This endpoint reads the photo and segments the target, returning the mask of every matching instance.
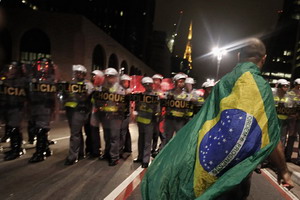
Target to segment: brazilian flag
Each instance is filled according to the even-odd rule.
[[[264,80],[258,67],[251,62],[244,62],[237,65],[232,72],[223,77],[213,89],[205,104],[201,110],[189,123],[185,125],[160,153],[148,169],[142,182],[142,194],[144,200],[188,200],[192,199],[203,200],[213,199],[237,185],[263,161],[273,150],[279,141],[280,129],[274,104],[272,92],[268,82]]]

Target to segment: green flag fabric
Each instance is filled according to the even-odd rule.
[[[214,199],[237,185],[255,169],[257,165],[263,161],[273,150],[279,141],[280,129],[276,112],[271,88],[261,75],[258,67],[253,62],[239,63],[231,72],[224,76],[214,88],[205,103],[203,107],[193,119],[183,127],[158,155],[148,169],[142,181],[142,195],[144,200],[188,200],[192,199],[203,200]]]

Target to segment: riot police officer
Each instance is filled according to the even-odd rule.
[[[164,139],[164,134],[163,136],[160,132],[159,126],[162,119],[160,114],[160,117],[157,117],[157,119],[153,121],[153,133],[152,148],[151,152],[153,158],[154,157],[158,154],[157,144],[158,146],[158,140],[159,136],[162,142]],[[160,74],[155,74],[152,76],[153,82],[153,91],[155,94],[155,95],[159,96],[160,99],[164,99],[165,97],[165,95],[161,88],[161,84],[164,77]]]
[[[288,123],[289,113],[287,112],[292,105],[293,102],[287,92],[289,88],[290,83],[287,80],[283,79],[279,79],[277,83],[277,90],[273,92],[274,99],[278,117],[280,122],[281,122],[281,141],[284,147],[285,147],[287,134],[288,128]]]
[[[166,114],[164,127],[165,133],[165,140],[163,143],[162,147],[163,147],[170,141],[173,136],[173,134],[180,130],[186,123],[187,122],[186,117],[186,113],[187,109],[190,105],[189,101],[189,97],[188,93],[184,91],[185,85],[185,80],[187,77],[187,75],[183,73],[179,73],[174,76],[173,80],[175,84],[175,88],[171,90],[167,93],[167,99],[165,104],[166,110]]]
[[[204,97],[203,95],[204,100],[207,99],[207,98],[211,92],[212,88],[214,87],[215,83],[213,80],[209,80],[207,81],[202,84],[202,88],[204,89]]]
[[[5,131],[5,135],[10,138],[10,142],[11,150],[5,153],[5,154],[4,161],[13,160],[19,157],[26,152],[21,148],[23,138],[22,137],[21,128],[21,124],[23,116],[23,111],[24,105],[26,98],[26,91],[25,84],[26,82],[23,69],[21,64],[17,61],[13,61],[8,65],[5,66],[4,78],[0,82],[0,96],[4,97],[5,107],[3,111],[4,121],[6,125]]]
[[[189,97],[188,101],[192,102],[191,103],[191,105],[188,109],[187,107],[186,117],[188,121],[189,120],[193,117],[195,109],[194,108],[198,102],[199,98],[199,96],[196,91],[193,87],[193,86],[196,82],[195,81],[192,77],[187,77],[185,80],[185,91],[188,93]]]
[[[86,153],[89,157],[90,158],[95,158],[100,157],[102,153],[101,150],[101,139],[100,135],[99,126],[95,126],[91,125],[91,118],[92,112],[90,112],[89,115],[88,119],[84,127],[85,132],[86,136]],[[94,70],[91,75],[91,81],[94,87],[95,92],[96,91],[100,91],[104,80],[104,74],[102,71],[98,70]],[[92,111],[96,108],[94,107],[93,106]],[[94,99],[92,99],[93,103]]]
[[[129,130],[130,116],[130,102],[128,99],[125,109],[126,114],[124,116],[121,127],[120,144],[120,156],[121,154],[124,158],[128,156],[132,151],[131,135]],[[130,87],[130,81],[132,80],[131,77],[125,74],[123,74],[120,78],[120,87],[124,90],[126,95],[128,96],[132,93],[132,89]],[[127,155],[123,155],[124,152]]]
[[[74,76],[72,80],[69,84],[68,91],[66,99],[67,99],[65,105],[66,109],[66,113],[70,129],[70,141],[69,152],[67,157],[65,161],[65,165],[72,165],[78,162],[79,159],[84,158],[83,146],[84,146],[82,131],[82,129],[88,119],[88,116],[91,109],[91,100],[90,95],[94,89],[93,84],[85,78],[87,73],[87,69],[82,65],[73,65],[72,69]]]
[[[300,106],[300,78],[297,78],[294,82],[294,87],[292,90],[288,92],[289,98],[292,100],[293,104],[293,108],[295,111],[295,113],[294,114],[289,116],[288,129],[289,135],[287,143],[285,150],[285,154],[286,160],[290,162],[294,147],[294,142],[295,142],[297,138],[297,134],[300,135],[300,120],[299,116]],[[296,162],[296,164],[300,165],[300,151],[299,149],[300,145],[298,145],[298,156]]]
[[[138,157],[133,162],[142,162],[142,168],[147,168],[150,160],[151,150],[151,142],[153,137],[154,125],[157,119],[156,119],[160,112],[159,101],[159,97],[154,93],[152,88],[153,86],[153,79],[149,77],[145,77],[142,79],[142,83],[145,89],[145,90],[140,97],[136,102],[136,113],[137,115],[136,120],[138,124],[139,137],[138,140]]]
[[[55,68],[54,64],[52,60],[47,58],[41,58],[35,62],[33,66],[33,70],[31,79],[29,83],[29,98],[30,116],[30,120],[34,122],[34,126],[33,129],[37,138],[36,151],[28,162],[32,163],[43,161],[48,157],[52,155],[52,152],[49,147],[48,136],[50,129],[50,123],[55,106],[56,91],[57,91],[56,85]]]
[[[113,166],[117,165],[120,157],[120,139],[121,125],[124,118],[124,106],[126,106],[125,99],[125,90],[120,87],[118,77],[119,79],[119,73],[113,68],[107,68],[104,73],[105,75],[105,80],[101,92],[96,92],[94,97],[96,106],[98,110],[92,117],[91,123],[97,123],[101,122],[104,130],[105,148],[105,154],[99,159],[109,159],[109,166]]]

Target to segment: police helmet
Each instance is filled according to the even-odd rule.
[[[290,83],[285,79],[279,79],[277,82],[277,87],[280,87],[285,85],[289,85]]]
[[[296,85],[300,85],[300,78],[298,78],[294,80],[294,84]]]
[[[74,65],[73,64],[72,69],[75,73],[76,70],[76,72],[87,73],[87,71],[86,67],[83,66],[83,65],[77,64],[79,65]]]
[[[180,73],[176,74],[173,78],[174,81],[177,81],[181,79],[186,79],[187,77],[187,75],[183,73]]]
[[[92,71],[92,75],[93,74],[97,76],[103,77],[104,75],[105,74],[101,71],[99,70],[96,70]]]
[[[107,68],[104,73],[106,76],[118,76],[118,73],[116,69],[114,68]]]
[[[131,77],[125,74],[123,74],[120,78],[121,81],[126,80],[130,81],[133,79]]]
[[[156,74],[152,76],[152,79],[158,79],[162,80],[163,78],[164,77],[160,74]]]
[[[194,79],[192,77],[188,77],[185,79],[185,83],[188,84],[195,84],[196,83]]]
[[[36,76],[41,76],[46,77],[44,76],[54,75],[54,64],[52,60],[48,58],[39,58],[33,65],[33,73],[34,71]]]
[[[5,65],[3,71],[1,73],[4,77],[9,78],[15,78],[23,75],[24,73],[23,69],[23,65],[20,62],[16,61],[11,61],[9,64]]]
[[[141,82],[143,83],[141,84],[153,84],[153,79],[149,77],[143,77]]]

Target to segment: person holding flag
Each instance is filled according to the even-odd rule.
[[[207,200],[220,198],[225,199],[243,199],[249,194],[230,191],[240,186],[241,181],[248,183],[252,172],[269,154],[271,160],[278,168],[278,181],[293,188],[293,183],[285,162],[280,136],[280,127],[277,116],[272,93],[270,86],[262,77],[260,71],[266,59],[266,50],[264,45],[259,39],[253,38],[246,41],[239,53],[239,62],[233,70],[222,78],[213,88],[203,107],[193,119],[183,127],[160,153],[149,167],[143,179],[141,188],[144,200],[161,199],[178,199],[183,200],[188,199]],[[244,184],[249,188],[251,184]],[[242,190],[248,192],[247,188]]]

